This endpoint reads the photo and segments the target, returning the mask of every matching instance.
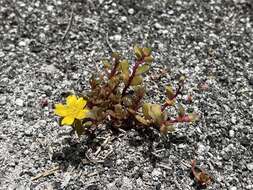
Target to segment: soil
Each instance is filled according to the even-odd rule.
[[[191,160],[196,160],[198,166],[206,171],[212,178],[212,182],[206,189],[227,189],[232,190],[253,189],[253,31],[253,3],[249,0],[163,0],[156,1],[146,0],[93,0],[54,0],[50,1],[40,0],[0,0],[0,179],[0,189],[39,189],[82,189],[93,190],[100,189],[121,190],[140,189],[147,190],[160,189],[164,190],[185,189],[193,190],[201,188],[191,175]],[[70,92],[85,92],[89,90],[88,82],[92,72],[96,72],[96,65],[100,68],[102,58],[109,58],[112,51],[119,51],[126,57],[132,60],[132,50],[134,43],[152,48],[155,61],[150,72],[145,79],[147,83],[147,101],[163,103],[164,97],[164,87],[169,83],[176,84],[176,79],[183,74],[187,79],[183,94],[178,98],[183,99],[190,93],[194,102],[186,106],[188,111],[196,111],[200,116],[200,120],[194,124],[178,124],[174,133],[162,136],[155,130],[142,131],[132,130],[114,133],[106,126],[100,126],[95,138],[83,137],[79,139],[72,133],[70,127],[58,125],[58,119],[53,113],[53,105],[63,101]]]

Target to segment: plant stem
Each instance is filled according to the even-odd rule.
[[[111,72],[109,76],[109,79],[111,79],[115,74],[117,70],[117,68],[119,64],[119,60],[117,59],[116,58],[115,63],[113,69],[112,68]]]
[[[186,115],[182,117],[177,117],[174,119],[170,119],[164,122],[166,124],[171,124],[183,122],[191,122],[190,117],[187,115]]]
[[[176,92],[172,98],[169,100],[172,100],[176,98],[179,94],[181,90],[182,86],[180,84]],[[165,102],[161,109],[162,111],[163,112],[166,108],[167,107],[170,105],[166,102]]]
[[[135,76],[135,74],[139,65],[143,63],[144,60],[142,59],[143,60],[136,61],[134,66],[133,69],[131,76],[129,78],[128,82],[125,86],[122,92],[122,97],[125,96],[127,90],[131,84],[132,81]]]

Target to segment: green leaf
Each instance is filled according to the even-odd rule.
[[[142,107],[142,111],[144,116],[146,119],[150,119],[151,118],[149,114],[150,110],[150,104],[148,103],[144,103]]]
[[[138,60],[142,59],[142,55],[143,57],[142,53],[142,49],[136,45],[134,47],[134,52]]]
[[[145,57],[147,57],[151,55],[151,50],[152,52],[151,48],[146,48],[145,46],[142,50],[143,53]]]
[[[178,111],[178,115],[181,117],[183,117],[185,114],[185,108],[180,104],[179,103]]]
[[[148,64],[145,64],[137,68],[136,75],[139,75],[148,71],[150,67]]]
[[[135,87],[134,88],[134,89],[136,96],[141,97],[143,97],[145,94],[145,87],[144,87],[140,85]]]
[[[145,57],[144,60],[145,62],[149,63],[153,62],[154,58],[151,56],[147,56],[149,57]]]
[[[162,125],[160,128],[160,132],[165,135],[169,133],[167,132],[174,132],[175,130],[174,126],[172,125]]]
[[[190,121],[194,123],[195,122],[199,119],[199,116],[195,113],[192,113],[188,114]]]
[[[120,54],[117,52],[112,52],[112,57],[117,60],[121,59],[120,58]]]
[[[131,82],[131,86],[136,86],[142,84],[143,80],[144,79],[140,76],[138,75],[136,76],[135,76]]]
[[[171,85],[169,85],[165,87],[166,91],[166,94],[167,96],[170,100],[173,99],[174,95],[174,91]]]
[[[129,72],[129,62],[126,60],[122,60],[120,63],[120,67],[123,73],[124,74],[128,74]]]
[[[170,99],[166,99],[166,104],[169,106],[174,106],[176,102],[176,100],[175,99],[171,100]]]
[[[150,122],[143,117],[142,117],[138,115],[135,116],[135,117],[137,120],[138,121],[144,125],[148,126],[150,123]]]
[[[120,104],[116,104],[114,107],[114,110],[117,117],[121,119],[125,118],[127,113],[123,108],[124,107]]]
[[[121,78],[125,84],[127,84],[129,79],[129,73],[124,73],[126,74],[122,73],[121,76]]]
[[[128,98],[130,97],[124,96],[122,100],[124,106],[130,107],[132,104],[132,99]]]
[[[111,66],[111,65],[108,60],[104,59],[103,61],[102,59],[102,64],[103,64],[105,68],[110,68]]]
[[[157,104],[144,103],[142,108],[143,114],[146,119],[152,119],[155,123],[159,124],[162,120],[164,116],[161,110],[161,106]]]
[[[180,75],[179,81],[180,83],[184,83],[186,79],[186,76],[182,75],[181,77]]]
[[[123,112],[123,108],[121,104],[117,104],[113,107],[116,109],[114,109],[116,114],[119,114]]]
[[[151,103],[150,108],[149,114],[153,120],[157,123],[161,123],[160,122],[162,119],[162,115],[161,106],[157,104],[152,104]]]

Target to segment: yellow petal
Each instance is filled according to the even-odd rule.
[[[67,97],[67,102],[66,100],[67,106],[71,106],[76,105],[77,101],[77,97],[75,95],[71,95]]]
[[[69,116],[65,117],[64,118],[61,122],[62,125],[72,125],[74,121],[74,118]]]
[[[77,101],[78,108],[83,109],[85,106],[87,102],[87,101],[82,98],[79,98]]]
[[[65,107],[63,104],[55,104],[55,108],[54,113],[57,115],[62,117],[67,115],[68,114],[67,111],[66,105]]]
[[[90,111],[87,109],[83,109],[85,110],[80,110],[76,117],[78,119],[83,119],[87,117],[87,113]]]

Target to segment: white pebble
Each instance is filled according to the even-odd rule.
[[[21,107],[23,107],[24,103],[22,99],[18,98],[17,98],[15,102],[16,104],[17,105]]]
[[[130,8],[128,11],[128,13],[131,15],[135,13],[133,12],[135,12],[133,8]]]
[[[154,26],[156,29],[160,29],[164,27],[160,24],[158,22],[157,24],[156,22]]]
[[[29,98],[34,97],[34,93],[33,92],[29,92],[27,95]]]
[[[235,134],[234,130],[229,130],[229,135],[232,139],[235,135]]]
[[[18,116],[22,116],[24,112],[21,110],[17,110],[17,112],[16,112]]]
[[[121,35],[117,34],[115,35],[110,37],[110,40],[120,41],[122,37]]]
[[[251,163],[249,163],[245,166],[247,166],[248,170],[253,171],[253,162]]]
[[[5,96],[0,96],[0,105],[2,105],[6,104],[7,100],[7,97]]]
[[[122,22],[127,22],[127,17],[126,16],[122,16],[121,19]]]
[[[20,46],[26,46],[26,42],[25,41],[21,41],[17,44]]]
[[[0,58],[4,57],[5,55],[5,53],[1,51],[0,54]]]

